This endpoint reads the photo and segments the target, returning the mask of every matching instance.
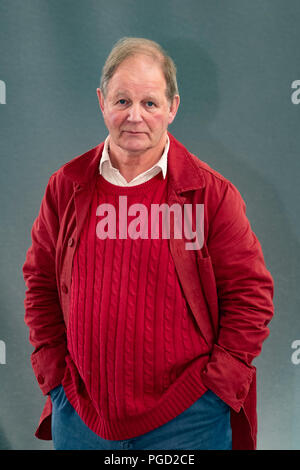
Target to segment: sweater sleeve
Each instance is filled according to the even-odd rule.
[[[269,335],[268,324],[273,315],[273,280],[265,265],[261,246],[256,236],[253,232],[246,216],[246,206],[237,189],[230,182],[226,187],[221,201],[210,225],[207,246],[212,263],[216,281],[219,307],[219,331],[217,340],[214,345],[211,357],[202,375],[205,385],[231,406],[235,411],[239,411],[248,393],[256,369],[252,364],[253,359],[260,354],[263,342]]]
[[[55,172],[49,179],[40,208],[39,213],[34,222],[31,232],[32,243],[27,252],[25,262],[23,266],[23,276],[27,289],[24,302],[25,310],[25,322],[29,328],[29,340],[34,348],[31,358],[32,367],[43,394],[48,394],[51,389],[60,384],[65,371],[66,341],[66,330],[58,294],[55,270],[55,262],[56,246],[59,229],[59,221],[57,211],[57,201],[54,184],[55,178]]]

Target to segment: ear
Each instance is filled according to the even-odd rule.
[[[169,111],[169,115],[168,124],[171,124],[175,118],[176,115],[179,107],[180,101],[180,97],[179,95],[175,95],[173,99],[173,102],[171,103]]]
[[[98,98],[100,108],[103,114],[104,110],[104,104],[105,100],[103,94],[100,89],[101,88],[97,88],[96,90]]]

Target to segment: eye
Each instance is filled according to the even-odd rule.
[[[125,99],[121,99],[117,102],[120,103],[122,105],[123,105],[127,102],[126,101]]]
[[[146,101],[147,107],[154,107],[155,105],[155,103],[151,101],[147,101],[147,103]]]

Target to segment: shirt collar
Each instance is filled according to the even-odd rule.
[[[149,169],[142,174],[146,174],[152,170],[157,167],[161,168],[163,177],[165,179],[167,171],[167,159],[170,143],[169,137],[167,134],[167,140],[164,151],[161,157],[158,162]],[[104,173],[103,172],[103,166],[104,162],[108,162],[109,168],[112,170],[119,172],[119,170],[114,167],[113,166],[110,159],[108,150],[109,148],[109,138],[110,136],[108,135],[104,143],[104,147],[102,152],[102,156],[100,160],[99,169],[100,174]]]

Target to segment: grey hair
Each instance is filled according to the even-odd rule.
[[[166,82],[166,96],[171,104],[175,95],[178,94],[178,88],[176,76],[176,67],[174,61],[160,45],[154,41],[145,38],[127,37],[123,37],[116,43],[107,58],[102,70],[102,73],[100,83],[100,90],[106,98],[108,83],[114,74],[117,68],[126,58],[139,54],[143,54],[150,55],[152,58],[160,63]]]

